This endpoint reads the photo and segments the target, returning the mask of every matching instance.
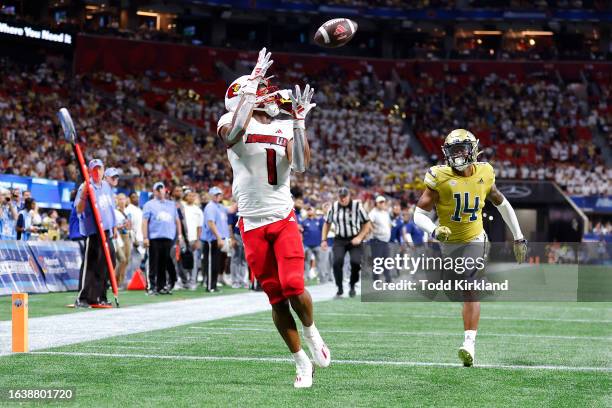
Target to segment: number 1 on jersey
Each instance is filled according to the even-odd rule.
[[[461,211],[467,214],[471,214],[469,220],[471,222],[475,221],[478,217],[477,218],[477,213],[479,209],[480,200],[480,196],[475,196],[474,201],[474,207],[472,208],[469,207],[470,198],[470,194],[467,192],[463,193],[464,197],[464,202],[462,206],[461,193],[455,193],[453,196],[455,200],[455,210],[453,215],[451,218],[452,221],[461,222]],[[460,209],[463,207],[463,210]]]
[[[267,169],[268,175],[268,183],[271,185],[277,185],[278,181],[277,177],[276,158],[276,151],[270,148],[266,148]]]

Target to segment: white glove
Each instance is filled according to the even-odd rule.
[[[311,109],[317,105],[315,103],[311,103],[311,100],[314,94],[314,89],[310,89],[310,85],[307,84],[304,89],[302,94],[298,85],[295,86],[295,94],[291,93],[290,98],[292,102],[292,115],[294,119],[294,126],[298,127],[301,129],[305,129],[305,123],[304,125],[305,118]]]
[[[265,47],[260,50],[257,62],[246,84],[243,88],[241,92],[251,94],[256,94],[257,88],[262,79],[264,78],[267,71],[273,63],[273,60],[270,61],[271,53],[267,52]]]

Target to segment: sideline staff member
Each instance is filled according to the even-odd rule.
[[[89,162],[90,182],[90,190],[84,182],[80,187],[75,198],[75,207],[78,215],[80,232],[86,239],[83,272],[80,283],[80,289],[74,307],[89,307],[110,308],[111,304],[107,301],[106,292],[106,283],[109,276],[100,234],[99,234],[91,206],[87,194],[95,194],[95,199],[112,258],[114,258],[114,249],[111,230],[115,227],[116,222],[115,218],[113,194],[111,186],[103,180],[104,166],[101,160],[95,158]]]
[[[171,250],[177,235],[182,247],[183,241],[181,229],[181,224],[179,219],[175,202],[171,200],[166,199],[167,190],[162,182],[156,182],[153,187],[154,193],[154,198],[146,203],[143,208],[143,217],[142,228],[144,240],[144,246],[149,249],[149,258],[148,291],[148,295],[167,294],[171,294],[171,292],[166,286],[166,272],[171,262]]]
[[[359,280],[359,276],[363,254],[363,248],[362,241],[369,232],[371,224],[370,220],[362,204],[359,200],[352,200],[348,188],[342,186],[338,192],[339,200],[333,203],[326,217],[323,227],[321,249],[326,250],[328,246],[327,242],[328,234],[331,224],[336,225],[336,233],[333,246],[333,267],[336,284],[338,288],[337,297],[343,296],[343,266],[345,254],[349,251],[351,271],[349,296],[354,297],[356,293],[355,290],[355,285]]]

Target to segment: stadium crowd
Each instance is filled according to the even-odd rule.
[[[315,204],[325,201],[336,186],[346,183],[356,188],[360,197],[367,198],[379,192],[413,203],[423,187],[422,178],[427,167],[438,159],[441,136],[457,126],[473,129],[483,144],[483,158],[498,164],[500,178],[554,179],[572,195],[607,194],[612,170],[606,167],[600,151],[591,141],[591,131],[609,134],[609,90],[597,107],[590,107],[587,99],[550,81],[540,80],[519,82],[492,76],[481,79],[470,77],[468,84],[460,84],[457,76],[447,75],[444,82],[436,82],[425,73],[414,84],[403,81],[379,81],[374,71],[366,69],[366,75],[347,81],[341,69],[334,67],[314,78],[305,78],[318,90],[316,97],[319,108],[314,111],[309,126],[313,157],[311,169],[305,175],[295,176],[306,200]],[[223,103],[211,95],[196,95],[191,89],[179,89],[170,93],[152,85],[170,76],[163,73],[149,73],[140,77],[119,78],[109,73],[96,73],[89,77],[69,77],[45,64],[34,67],[21,67],[3,59],[0,70],[7,80],[0,86],[0,117],[3,139],[8,142],[0,155],[0,171],[14,174],[76,181],[77,175],[70,145],[61,140],[54,114],[60,106],[71,105],[89,155],[99,157],[120,170],[120,186],[132,190],[146,190],[154,180],[166,180],[179,184],[189,184],[201,192],[216,183],[229,192],[229,165],[215,135],[216,120],[224,110]],[[200,126],[201,132],[189,132],[139,110],[146,103],[143,97],[147,93],[162,96],[154,106],[170,116]],[[437,141],[429,159],[413,154],[409,147],[411,134]],[[288,87],[301,75],[297,69],[286,67],[277,82]],[[527,166],[518,146],[532,145],[536,166]],[[502,155],[496,147],[501,144],[514,146],[510,153]],[[113,98],[105,98],[97,87],[114,93]]]
[[[421,83],[410,103],[412,128],[422,141],[433,140],[431,154],[435,147],[439,146],[443,136],[453,129],[460,127],[473,130],[481,140],[483,154],[481,158],[498,164],[500,178],[554,180],[571,195],[604,195],[609,193],[612,169],[607,167],[600,148],[592,142],[593,133],[609,134],[611,113],[607,103],[610,97],[609,90],[602,87],[603,94],[596,105],[589,102],[583,86],[562,87],[552,80],[537,78],[520,81],[516,79],[503,79],[493,74],[483,78],[470,76],[461,83],[457,75],[447,74],[443,83],[435,83],[432,77],[423,72]],[[523,154],[523,147],[528,147],[527,156]]]

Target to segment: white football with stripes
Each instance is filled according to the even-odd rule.
[[[345,18],[338,18],[327,21],[319,27],[314,36],[314,42],[322,47],[333,48],[340,47],[348,43],[353,37],[357,31],[358,25],[355,21]]]

